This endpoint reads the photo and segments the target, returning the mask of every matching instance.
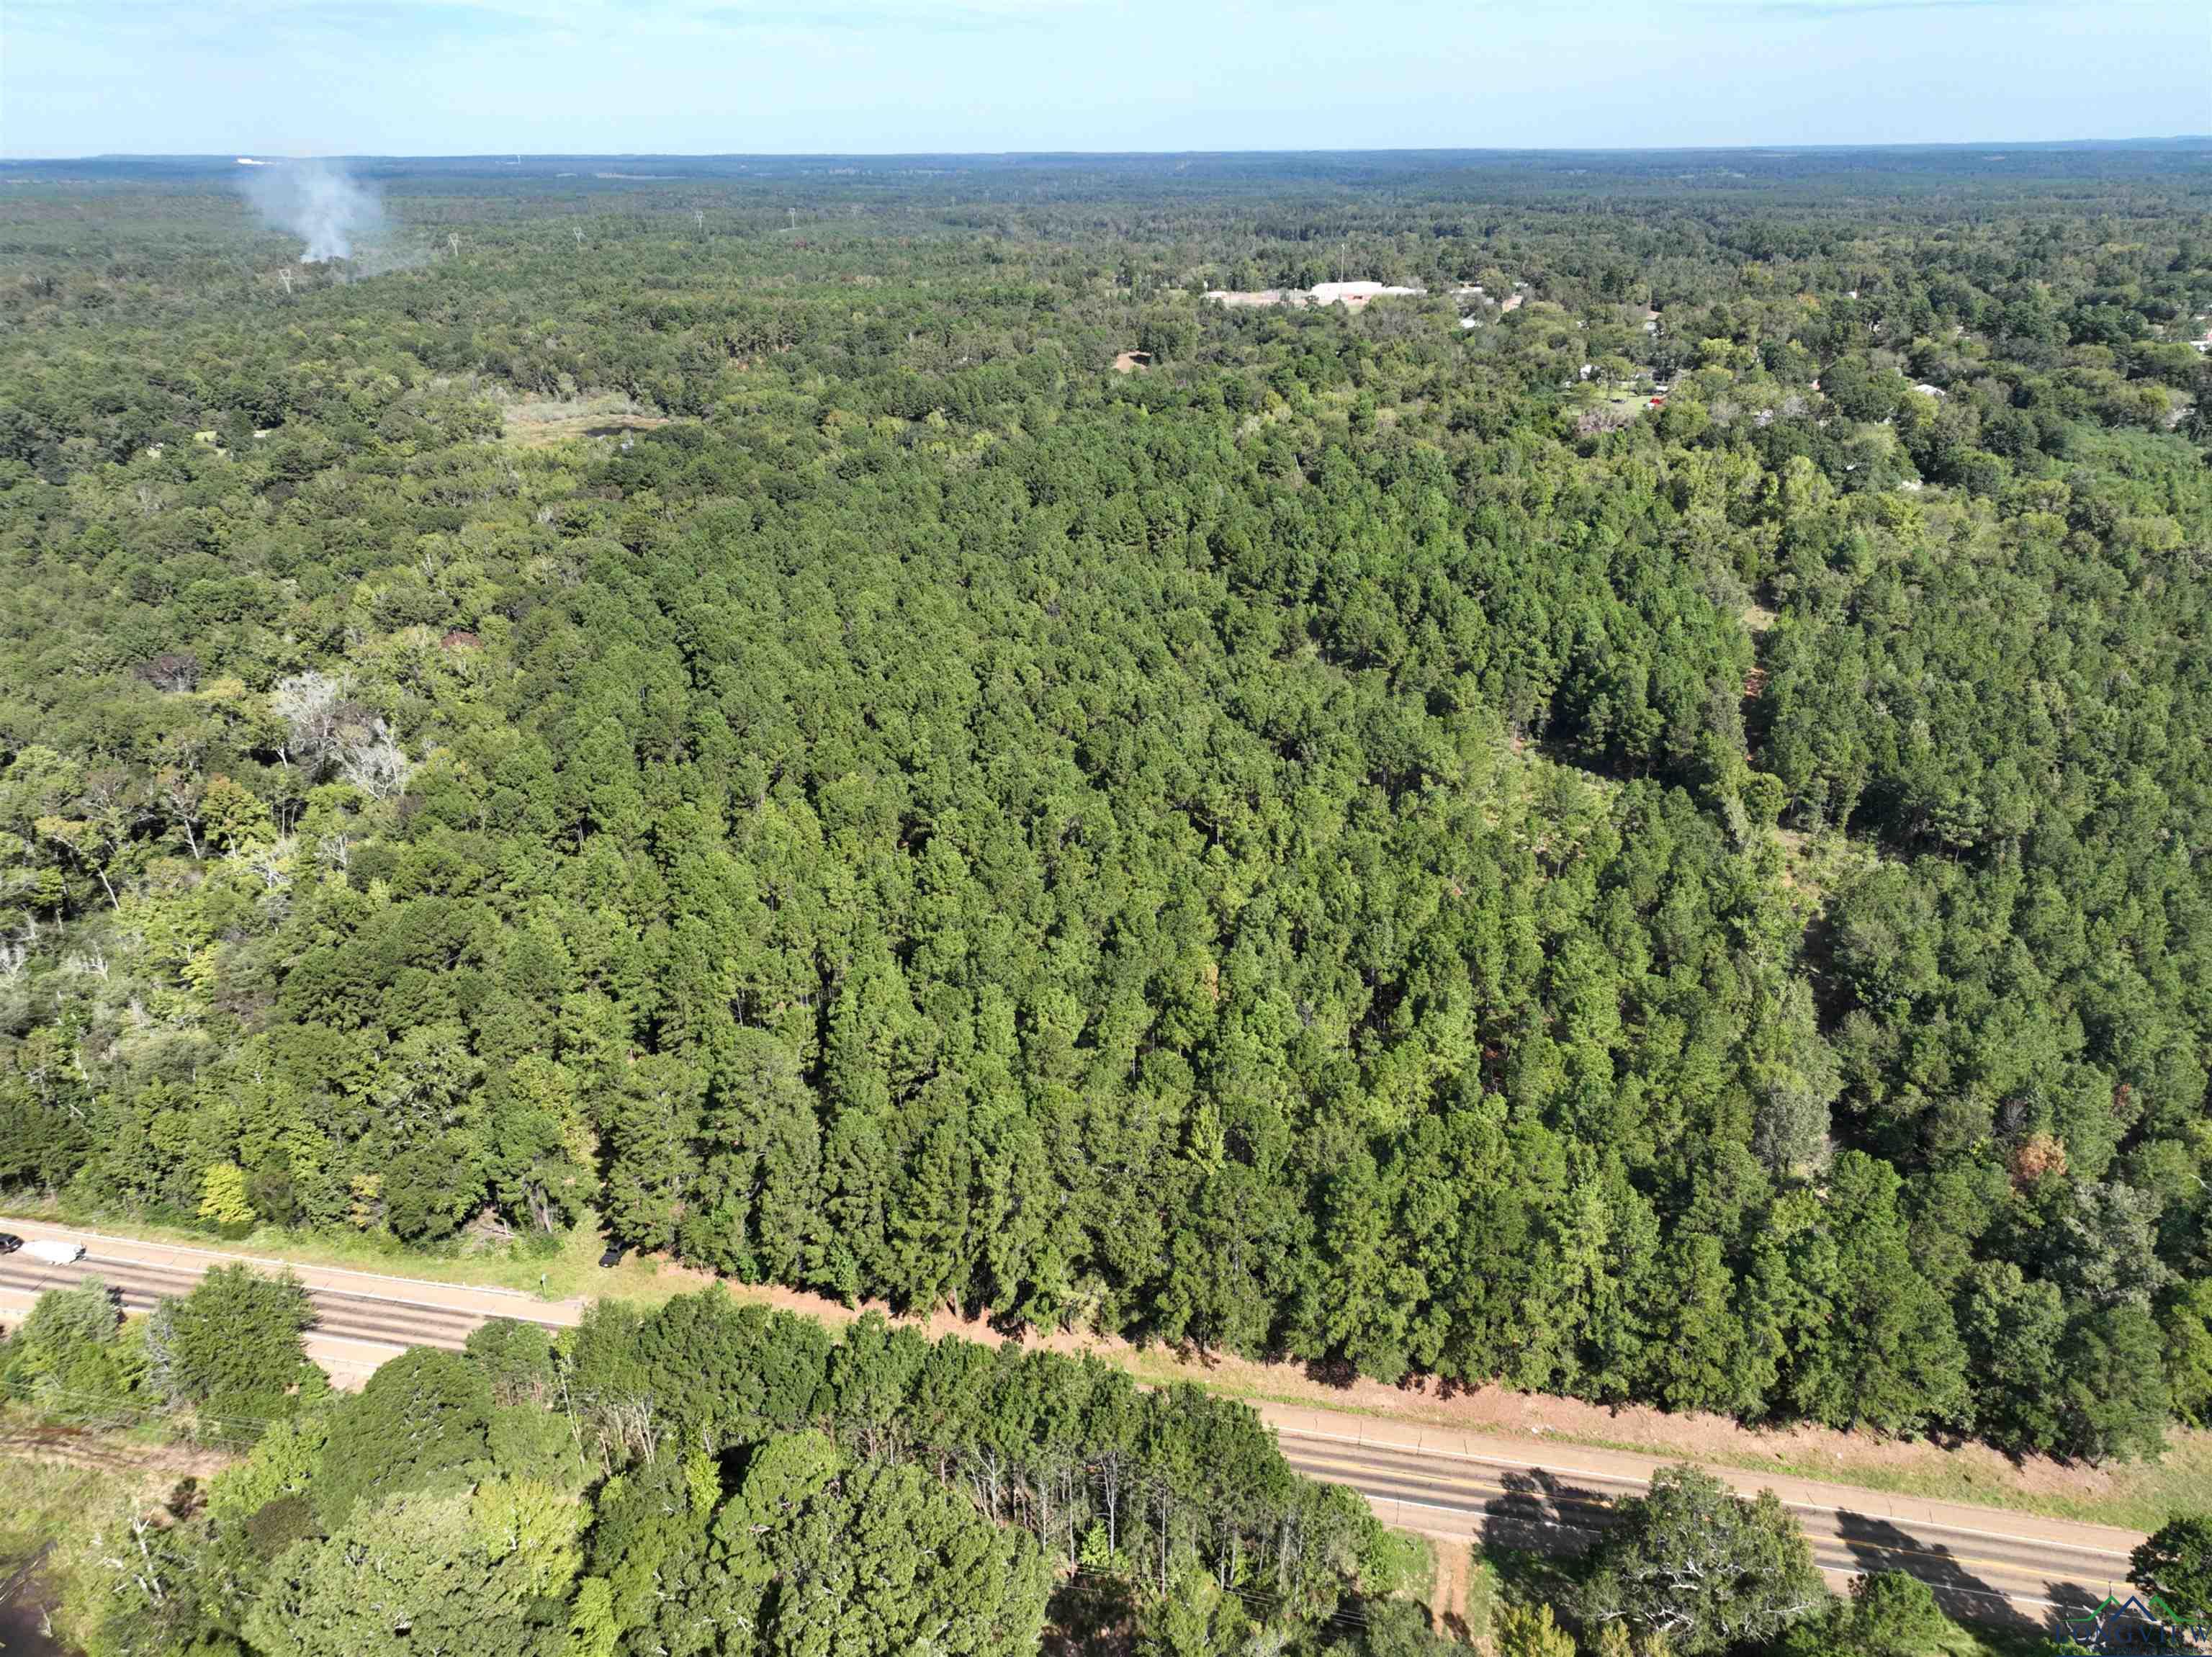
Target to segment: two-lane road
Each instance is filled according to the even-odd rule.
[[[1613,1502],[1642,1490],[1656,1459],[1559,1446],[1531,1461],[1528,1447],[1338,1413],[1261,1404],[1287,1459],[1302,1472],[1356,1489],[1393,1526],[1497,1545],[1556,1550],[1580,1548],[1614,1520]],[[2044,1626],[2057,1606],[2094,1603],[2124,1579],[2134,1533],[1995,1509],[1944,1504],[1714,1468],[1741,1490],[1771,1486],[1804,1526],[1817,1562],[1834,1581],[1869,1570],[1904,1570],[1929,1583],[1955,1615]],[[299,1267],[317,1318],[309,1349],[332,1372],[358,1379],[386,1357],[411,1346],[460,1347],[471,1330],[496,1315],[568,1326],[579,1317],[581,1302],[548,1302],[507,1292]],[[91,1252],[72,1265],[57,1268],[18,1253],[0,1258],[0,1317],[13,1321],[40,1291],[96,1276],[115,1288],[128,1309],[144,1312],[161,1296],[185,1294],[222,1253],[77,1234]]]
[[[316,1317],[307,1337],[311,1355],[341,1379],[357,1380],[386,1359],[414,1346],[460,1349],[470,1332],[494,1317],[511,1317],[562,1327],[574,1323],[581,1307],[573,1302],[550,1303],[517,1294],[382,1277],[362,1272],[297,1267]],[[205,1269],[238,1258],[211,1252],[143,1245],[80,1234],[89,1252],[72,1264],[60,1267],[36,1260],[23,1252],[0,1257],[0,1319],[12,1322],[39,1293],[96,1276],[115,1291],[126,1311],[149,1312],[160,1297],[188,1295]],[[251,1258],[257,1269],[269,1269],[277,1263]]]
[[[1876,1493],[1861,1492],[1865,1506],[1784,1499],[1807,1533],[1815,1562],[1839,1589],[1850,1577],[1870,1571],[1902,1571],[1928,1582],[1954,1616],[2043,1626],[2060,1607],[2094,1605],[2111,1587],[2124,1591],[2129,1552],[2137,1538],[2099,1527],[2036,1520],[2021,1526],[2003,1509],[1976,1510],[1954,1524],[1893,1516]],[[1559,1462],[1539,1465],[1372,1441],[1278,1423],[1278,1440],[1287,1461],[1304,1474],[1356,1489],[1394,1526],[1497,1545],[1549,1551],[1579,1550],[1616,1521],[1615,1502],[1645,1490],[1644,1480],[1616,1471],[1575,1465],[1576,1451],[1562,1446]]]
[[[401,1350],[414,1346],[435,1346],[458,1349],[484,1317],[469,1312],[431,1304],[326,1288],[308,1290],[316,1315],[313,1334],[326,1338],[348,1338]],[[30,1295],[95,1276],[117,1291],[125,1311],[149,1312],[160,1298],[189,1294],[200,1275],[198,1270],[87,1255],[74,1264],[57,1267],[18,1254],[0,1258],[0,1290],[14,1289]]]

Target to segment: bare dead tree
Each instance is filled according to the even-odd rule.
[[[413,766],[380,716],[366,727],[349,725],[341,729],[338,753],[339,771],[349,783],[379,801],[403,795]]]
[[[271,710],[287,726],[287,740],[279,748],[279,758],[288,767],[295,756],[309,771],[316,768],[336,747],[340,714],[349,688],[345,679],[312,670],[281,679],[271,691]]]

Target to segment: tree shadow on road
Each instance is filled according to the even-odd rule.
[[[1948,1548],[1928,1544],[1887,1520],[1867,1514],[1839,1509],[1834,1513],[1837,1532],[1862,1573],[1905,1572],[1928,1584],[1946,1611],[1960,1618],[2020,1634],[2049,1630],[2048,1619],[2014,1604],[1989,1581],[1977,1575]],[[2064,1597],[2046,1584],[2044,1597],[2071,1602],[2081,1598],[2079,1588]]]
[[[1605,1493],[1566,1481],[1540,1468],[1502,1471],[1498,1477],[1506,1494],[1489,1499],[1480,1529],[1480,1555],[1497,1573],[1500,1598],[1517,1605],[1548,1605],[1571,1623],[1586,1570],[1585,1555],[1613,1519],[1609,1498]]]
[[[1570,1483],[1539,1468],[1502,1471],[1498,1479],[1507,1493],[1490,1498],[1480,1531],[1484,1556],[1495,1560],[1509,1596],[1524,1600],[1559,1598],[1571,1591],[1581,1576],[1580,1558],[1612,1520],[1609,1498],[1601,1492]]]

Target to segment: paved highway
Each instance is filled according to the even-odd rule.
[[[1395,1429],[1353,1416],[1263,1406],[1289,1461],[1304,1473],[1355,1489],[1390,1523],[1446,1537],[1547,1550],[1579,1549],[1613,1520],[1613,1503],[1644,1488],[1638,1459],[1563,1447],[1540,1464],[1522,1462],[1518,1444],[1493,1457],[1389,1439]],[[2024,1625],[2046,1625],[2056,1607],[2094,1602],[2125,1578],[2128,1550],[2139,1538],[2118,1531],[1987,1509],[1929,1504],[1777,1479],[1832,1581],[1869,1570],[1902,1569],[1929,1582],[1954,1614]],[[519,1295],[303,1268],[317,1322],[308,1338],[319,1360],[360,1374],[406,1346],[460,1347],[471,1330],[496,1314],[564,1326],[575,1321],[577,1303],[550,1304]],[[95,1275],[118,1290],[126,1308],[147,1311],[161,1295],[185,1294],[217,1255],[99,1238],[78,1263],[58,1268],[18,1253],[0,1258],[0,1313],[41,1292]]]
[[[343,1289],[311,1282],[307,1289],[317,1319],[308,1337],[314,1347],[329,1343],[397,1352],[416,1345],[459,1349],[470,1332],[494,1314],[491,1311],[411,1296],[407,1285]],[[118,1292],[129,1312],[149,1312],[159,1298],[189,1294],[204,1267],[198,1264],[157,1264],[89,1252],[70,1266],[54,1266],[19,1253],[0,1257],[0,1296],[14,1290],[16,1300],[95,1276]],[[561,1326],[574,1320],[526,1297],[515,1296],[495,1313]],[[339,1351],[331,1355],[343,1362],[350,1355]],[[371,1353],[370,1368],[383,1355]],[[437,1286],[426,1284],[422,1288],[434,1294]]]
[[[2041,1520],[2008,1530],[2013,1516],[1998,1508],[1974,1514],[1974,1525],[1939,1525],[1859,1508],[1786,1501],[1807,1533],[1815,1560],[1839,1589],[1849,1577],[1875,1569],[1905,1571],[1929,1583],[1952,1613],[1979,1621],[2046,1627],[2057,1608],[2094,1605],[2110,1587],[2125,1588],[2128,1550],[2101,1527],[2068,1527]],[[1294,1428],[1278,1427],[1279,1441],[1286,1459],[1301,1472],[1358,1489],[1390,1523],[1445,1536],[1545,1551],[1579,1550],[1614,1521],[1613,1503],[1645,1488],[1640,1479],[1571,1465],[1572,1448],[1560,1447],[1562,1464],[1518,1466],[1425,1448],[1346,1442]],[[2043,1532],[2077,1528],[2086,1541],[2016,1533],[2024,1527]]]

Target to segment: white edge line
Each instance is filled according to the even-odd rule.
[[[1512,1470],[1534,1470],[1626,1483],[1649,1483],[1632,1475],[1486,1456],[1473,1453],[1400,1444],[1276,1424],[1277,1434],[1351,1444],[1367,1449],[1395,1450],[1418,1456],[1444,1457]],[[1912,1522],[1931,1529],[2037,1547],[2048,1547],[2110,1558],[2130,1559],[2128,1551],[1947,1524],[1942,1521],[1914,1519]],[[1783,1506],[1805,1513],[1869,1512],[1832,1504],[1784,1502]],[[1894,1514],[1871,1514],[1875,1517],[1895,1519]],[[1749,1471],[1721,1467],[1723,1472]]]

